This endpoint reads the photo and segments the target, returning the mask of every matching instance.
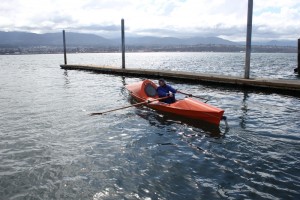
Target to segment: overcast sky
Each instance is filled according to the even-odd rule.
[[[38,33],[53,32],[58,32],[64,29],[67,31],[77,32],[94,33],[104,37],[120,37],[120,22],[121,18],[125,18],[126,36],[138,35],[143,36],[147,35],[164,37],[169,36],[174,37],[215,36],[236,41],[244,41],[246,29],[248,0],[1,0],[0,7],[0,31],[22,31]],[[253,19],[253,40],[256,41],[262,40],[285,39],[295,40],[300,37],[300,0],[254,0]]]

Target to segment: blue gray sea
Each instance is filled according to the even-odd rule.
[[[124,86],[141,80],[143,78],[126,77],[71,70],[62,70],[59,65],[63,63],[63,55],[0,55],[0,200],[39,199],[133,199],[156,200],[211,199],[300,199],[300,98],[296,96],[242,89],[166,80],[175,88],[209,99],[208,103],[223,109],[228,119],[229,129],[223,123],[217,128],[202,122],[193,122],[159,113],[146,107],[134,107],[98,116],[89,116],[89,113],[102,111],[128,105],[133,102]],[[127,67],[186,71],[237,76],[244,76],[244,53],[174,53],[126,53]],[[296,54],[272,54],[252,53],[250,77],[300,80],[293,72],[297,64]],[[121,66],[121,55],[117,53],[105,53],[101,54],[68,54],[68,64],[87,64]]]

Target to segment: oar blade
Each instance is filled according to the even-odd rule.
[[[101,112],[99,113],[92,113],[88,114],[91,116],[100,115],[104,114]]]

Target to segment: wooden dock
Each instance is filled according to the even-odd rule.
[[[298,96],[300,95],[300,80],[293,80],[271,79],[262,79],[258,78],[254,79],[246,79],[238,77],[209,74],[197,73],[193,72],[175,71],[168,71],[153,69],[125,68],[125,69],[108,66],[84,65],[68,65],[61,65],[61,69],[72,70],[85,70],[100,73],[120,75],[126,75],[138,77],[153,78],[157,78],[162,77],[168,79],[173,79],[192,82],[200,82],[204,83],[230,86],[237,87],[242,87],[249,88],[257,90],[267,90],[271,92],[286,93]]]

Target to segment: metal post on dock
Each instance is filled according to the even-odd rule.
[[[298,74],[300,77],[300,37],[298,40]]]
[[[245,73],[244,77],[245,79],[249,79],[250,73],[250,65],[251,47],[251,41],[252,29],[252,25],[253,7],[253,0],[248,0],[248,9],[247,24],[247,28],[246,45],[246,51],[245,68]]]
[[[125,69],[125,40],[124,25],[124,19],[121,19],[121,32],[122,48],[122,69]]]
[[[67,65],[67,61],[66,50],[66,41],[65,34],[65,30],[63,30],[63,40],[64,54],[64,64]]]

